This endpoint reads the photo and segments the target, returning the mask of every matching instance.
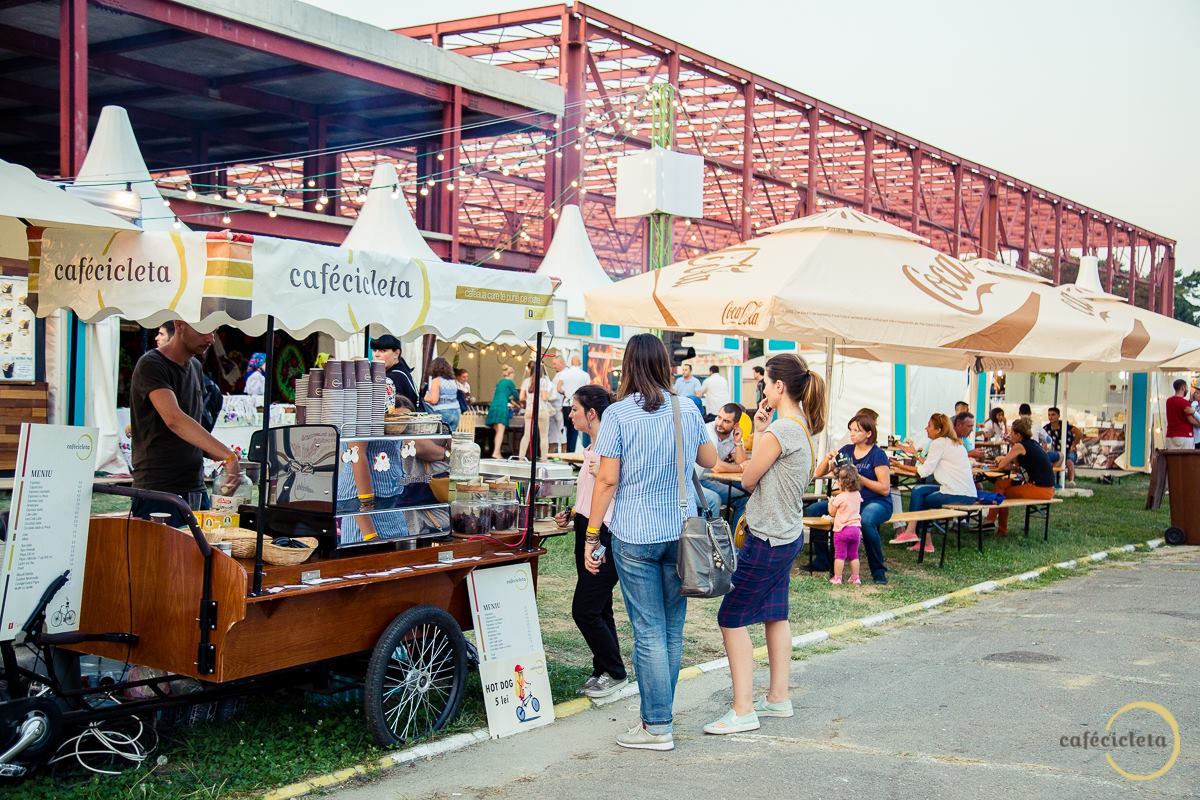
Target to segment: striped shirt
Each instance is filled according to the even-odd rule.
[[[605,410],[595,450],[600,456],[621,459],[620,472],[614,503],[613,518],[609,527],[615,537],[628,544],[654,544],[678,539],[686,513],[679,506],[673,417],[669,394],[663,391],[664,402],[654,413],[646,413],[641,406],[641,395],[632,395],[612,405]],[[710,441],[702,417],[693,403],[685,401],[680,403],[685,464],[685,486],[689,505],[686,516],[696,516],[697,498],[691,478],[699,448]]]

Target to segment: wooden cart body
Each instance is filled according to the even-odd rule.
[[[218,684],[317,663],[370,650],[395,616],[417,605],[431,605],[448,611],[465,631],[472,627],[466,579],[472,569],[529,561],[536,581],[537,559],[545,549],[521,550],[488,541],[457,541],[410,550],[394,550],[333,559],[312,560],[296,566],[266,566],[261,596],[250,596],[254,562],[235,559],[215,550],[211,555],[212,624],[208,633],[212,672],[201,670],[201,617],[204,559],[192,535],[157,523],[123,518],[94,518],[90,525],[80,625],[83,632],[128,631],[138,636],[137,645],[97,642],[74,645],[71,649]],[[363,575],[338,581],[271,592],[271,588],[300,585],[302,572],[320,571],[320,578]],[[457,558],[479,556],[479,560],[440,564],[437,555],[449,551]],[[414,567],[412,571],[385,576],[367,575],[401,566]],[[499,536],[499,541],[516,544],[518,536]]]

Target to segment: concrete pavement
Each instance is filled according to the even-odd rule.
[[[966,609],[935,611],[860,642],[795,663],[792,683],[796,717],[764,720],[760,731],[725,737],[706,736],[699,728],[722,712],[729,700],[728,672],[710,673],[680,685],[676,708],[676,750],[668,753],[630,752],[613,745],[612,737],[637,719],[637,697],[513,738],[488,743],[392,771],[375,781],[341,789],[335,796],[349,800],[440,797],[487,798],[738,798],[858,796],[888,798],[1117,798],[1135,792],[1145,797],[1196,798],[1200,782],[1200,549],[1179,547],[1109,566],[1044,588],[992,594]],[[1160,704],[1177,721],[1182,747],[1172,768],[1156,780],[1133,781],[1115,772],[1105,756],[1131,775],[1153,773],[1170,758],[1175,740],[1167,722],[1152,710],[1135,707],[1113,722],[1112,734],[1150,736],[1142,745],[1103,747],[1097,741],[1111,715],[1137,700]]]

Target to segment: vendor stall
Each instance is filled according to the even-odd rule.
[[[146,698],[122,703],[121,715],[185,700],[168,697],[168,682],[183,675],[202,682],[190,702],[282,680],[287,671],[370,653],[364,677],[366,717],[376,741],[387,746],[426,735],[450,722],[462,702],[468,658],[462,629],[471,626],[465,579],[476,568],[515,562],[535,563],[543,551],[533,515],[540,484],[537,461],[527,464],[529,480],[502,498],[504,530],[491,530],[491,508],[466,535],[453,539],[450,476],[474,478],[480,471],[478,447],[454,441],[443,424],[420,416],[386,417],[380,370],[362,358],[330,361],[297,379],[299,425],[274,425],[269,415],[250,446],[253,463],[260,468],[256,502],[247,483],[218,474],[216,483],[228,495],[203,529],[185,507],[186,531],[133,518],[91,520],[78,632],[49,637],[32,618],[23,636],[60,664],[63,650],[109,657],[148,668]],[[101,235],[30,227],[31,306],[41,316],[69,308],[90,324],[117,314],[150,325],[181,318],[203,332],[223,323],[266,335],[269,365],[275,327],[300,337],[316,330],[342,339],[368,326],[402,337],[471,335],[490,340],[506,333],[535,342],[538,369],[554,288],[550,278],[448,264],[432,269],[419,259],[233,233],[151,232]],[[83,724],[113,713],[90,701],[96,693],[72,687],[61,671],[34,677],[21,670],[4,642],[10,698],[0,718],[0,752],[24,769],[50,754],[66,726]],[[64,701],[65,715],[25,697],[32,677]],[[111,490],[179,506],[178,497],[135,489]],[[58,589],[51,585],[43,599],[43,611]],[[268,381],[263,407],[272,407]],[[138,688],[128,681],[111,692]]]

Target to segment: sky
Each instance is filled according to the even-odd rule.
[[[1048,0],[1009,0],[1003,4],[918,0],[902,3],[862,0],[853,3],[702,0],[597,0],[592,5],[662,35],[968,159],[976,161],[1177,241],[1176,265],[1189,272],[1200,268],[1200,155],[1195,147],[1200,131],[1200,3],[1195,0],[1093,0],[1087,4]],[[547,0],[443,0],[430,4],[403,0],[308,0],[312,5],[389,28],[547,5]]]

